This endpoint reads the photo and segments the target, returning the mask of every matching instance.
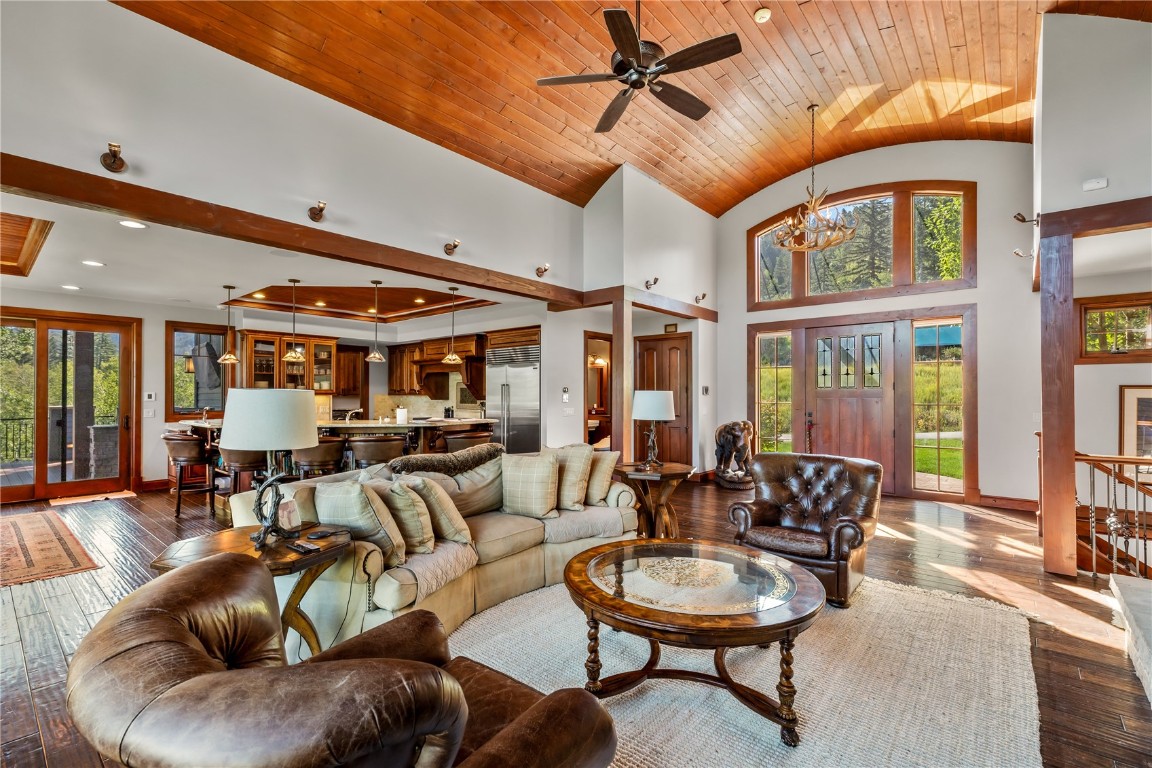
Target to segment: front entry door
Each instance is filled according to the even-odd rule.
[[[894,379],[893,375],[894,327],[892,323],[871,324],[810,329],[807,333],[806,366],[807,427],[810,435],[809,452],[870,459],[884,466],[883,493],[894,493],[895,482]]]
[[[691,400],[691,334],[684,333],[636,337],[634,390],[667,390],[673,393],[675,421],[655,424],[659,461],[692,465]],[[644,434],[651,426],[646,422],[636,422],[633,444],[637,462],[645,459],[647,441]]]

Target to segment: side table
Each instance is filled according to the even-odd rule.
[[[616,466],[613,471],[613,476],[633,489],[636,493],[641,505],[638,534],[642,537],[667,538],[679,538],[677,513],[669,500],[676,487],[693,473],[694,467],[682,464],[670,463],[645,469],[640,463],[623,463]]]
[[[229,529],[173,543],[153,560],[150,567],[161,574],[183,565],[223,552],[232,552],[248,555],[261,561],[274,576],[278,576],[302,572],[281,612],[282,632],[286,636],[289,629],[295,629],[314,655],[322,650],[315,627],[310,618],[299,606],[302,599],[316,579],[337,560],[351,544],[351,535],[339,527],[319,525],[308,529],[309,533],[326,530],[341,531],[326,538],[312,541],[301,538],[320,547],[319,551],[309,554],[299,553],[287,547],[289,542],[275,538],[264,549],[256,550],[249,536],[261,526],[247,526]]]

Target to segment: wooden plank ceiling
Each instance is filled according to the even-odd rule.
[[[603,22],[603,8],[625,7],[635,16],[634,3],[581,1],[431,2],[246,2],[146,0],[118,4],[239,58],[578,205],[584,205],[621,163],[627,162],[706,211],[720,215],[755,192],[809,165],[808,103],[818,103],[816,155],[818,162],[881,146],[942,139],[977,139],[1030,142],[1040,17],[1045,12],[1080,13],[1152,21],[1152,2],[914,0],[681,2],[644,0],[641,11],[641,38],[658,42],[668,54],[707,38],[735,31],[744,49],[736,57],[666,78],[703,99],[713,110],[698,123],[674,113],[642,91],[612,132],[597,135],[592,129],[620,85],[614,82],[543,88],[534,83],[542,76],[607,72],[613,48]],[[752,15],[760,6],[772,10],[771,20],[757,25]]]
[[[0,213],[0,274],[23,277],[30,273],[39,255],[41,249],[53,225],[53,222],[6,213]]]
[[[454,301],[450,293],[417,288],[380,286],[378,294],[378,304],[374,304],[374,289],[370,286],[316,286],[300,284],[296,289],[294,305],[291,285],[274,285],[234,298],[230,305],[282,312],[292,311],[294,306],[297,313],[371,322],[378,317],[379,322],[387,323],[449,313],[454,305],[456,310],[471,309],[492,305],[496,302],[456,294]]]

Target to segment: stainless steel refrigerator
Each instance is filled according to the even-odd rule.
[[[493,441],[503,444],[509,453],[527,453],[539,451],[541,445],[540,346],[534,345],[492,350],[486,352],[486,416],[498,420],[493,426]]]

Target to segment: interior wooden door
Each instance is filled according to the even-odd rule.
[[[674,421],[656,424],[656,431],[659,460],[692,465],[691,366],[691,334],[666,334],[665,335],[636,337],[634,390],[672,390],[676,417]],[[647,441],[643,434],[649,427],[649,423],[636,423],[634,441],[636,460],[645,458]]]
[[[892,494],[895,488],[894,357],[894,326],[892,322],[810,329],[806,334],[806,377],[805,390],[809,440],[805,446],[806,452],[871,459],[884,466],[883,492]]]

